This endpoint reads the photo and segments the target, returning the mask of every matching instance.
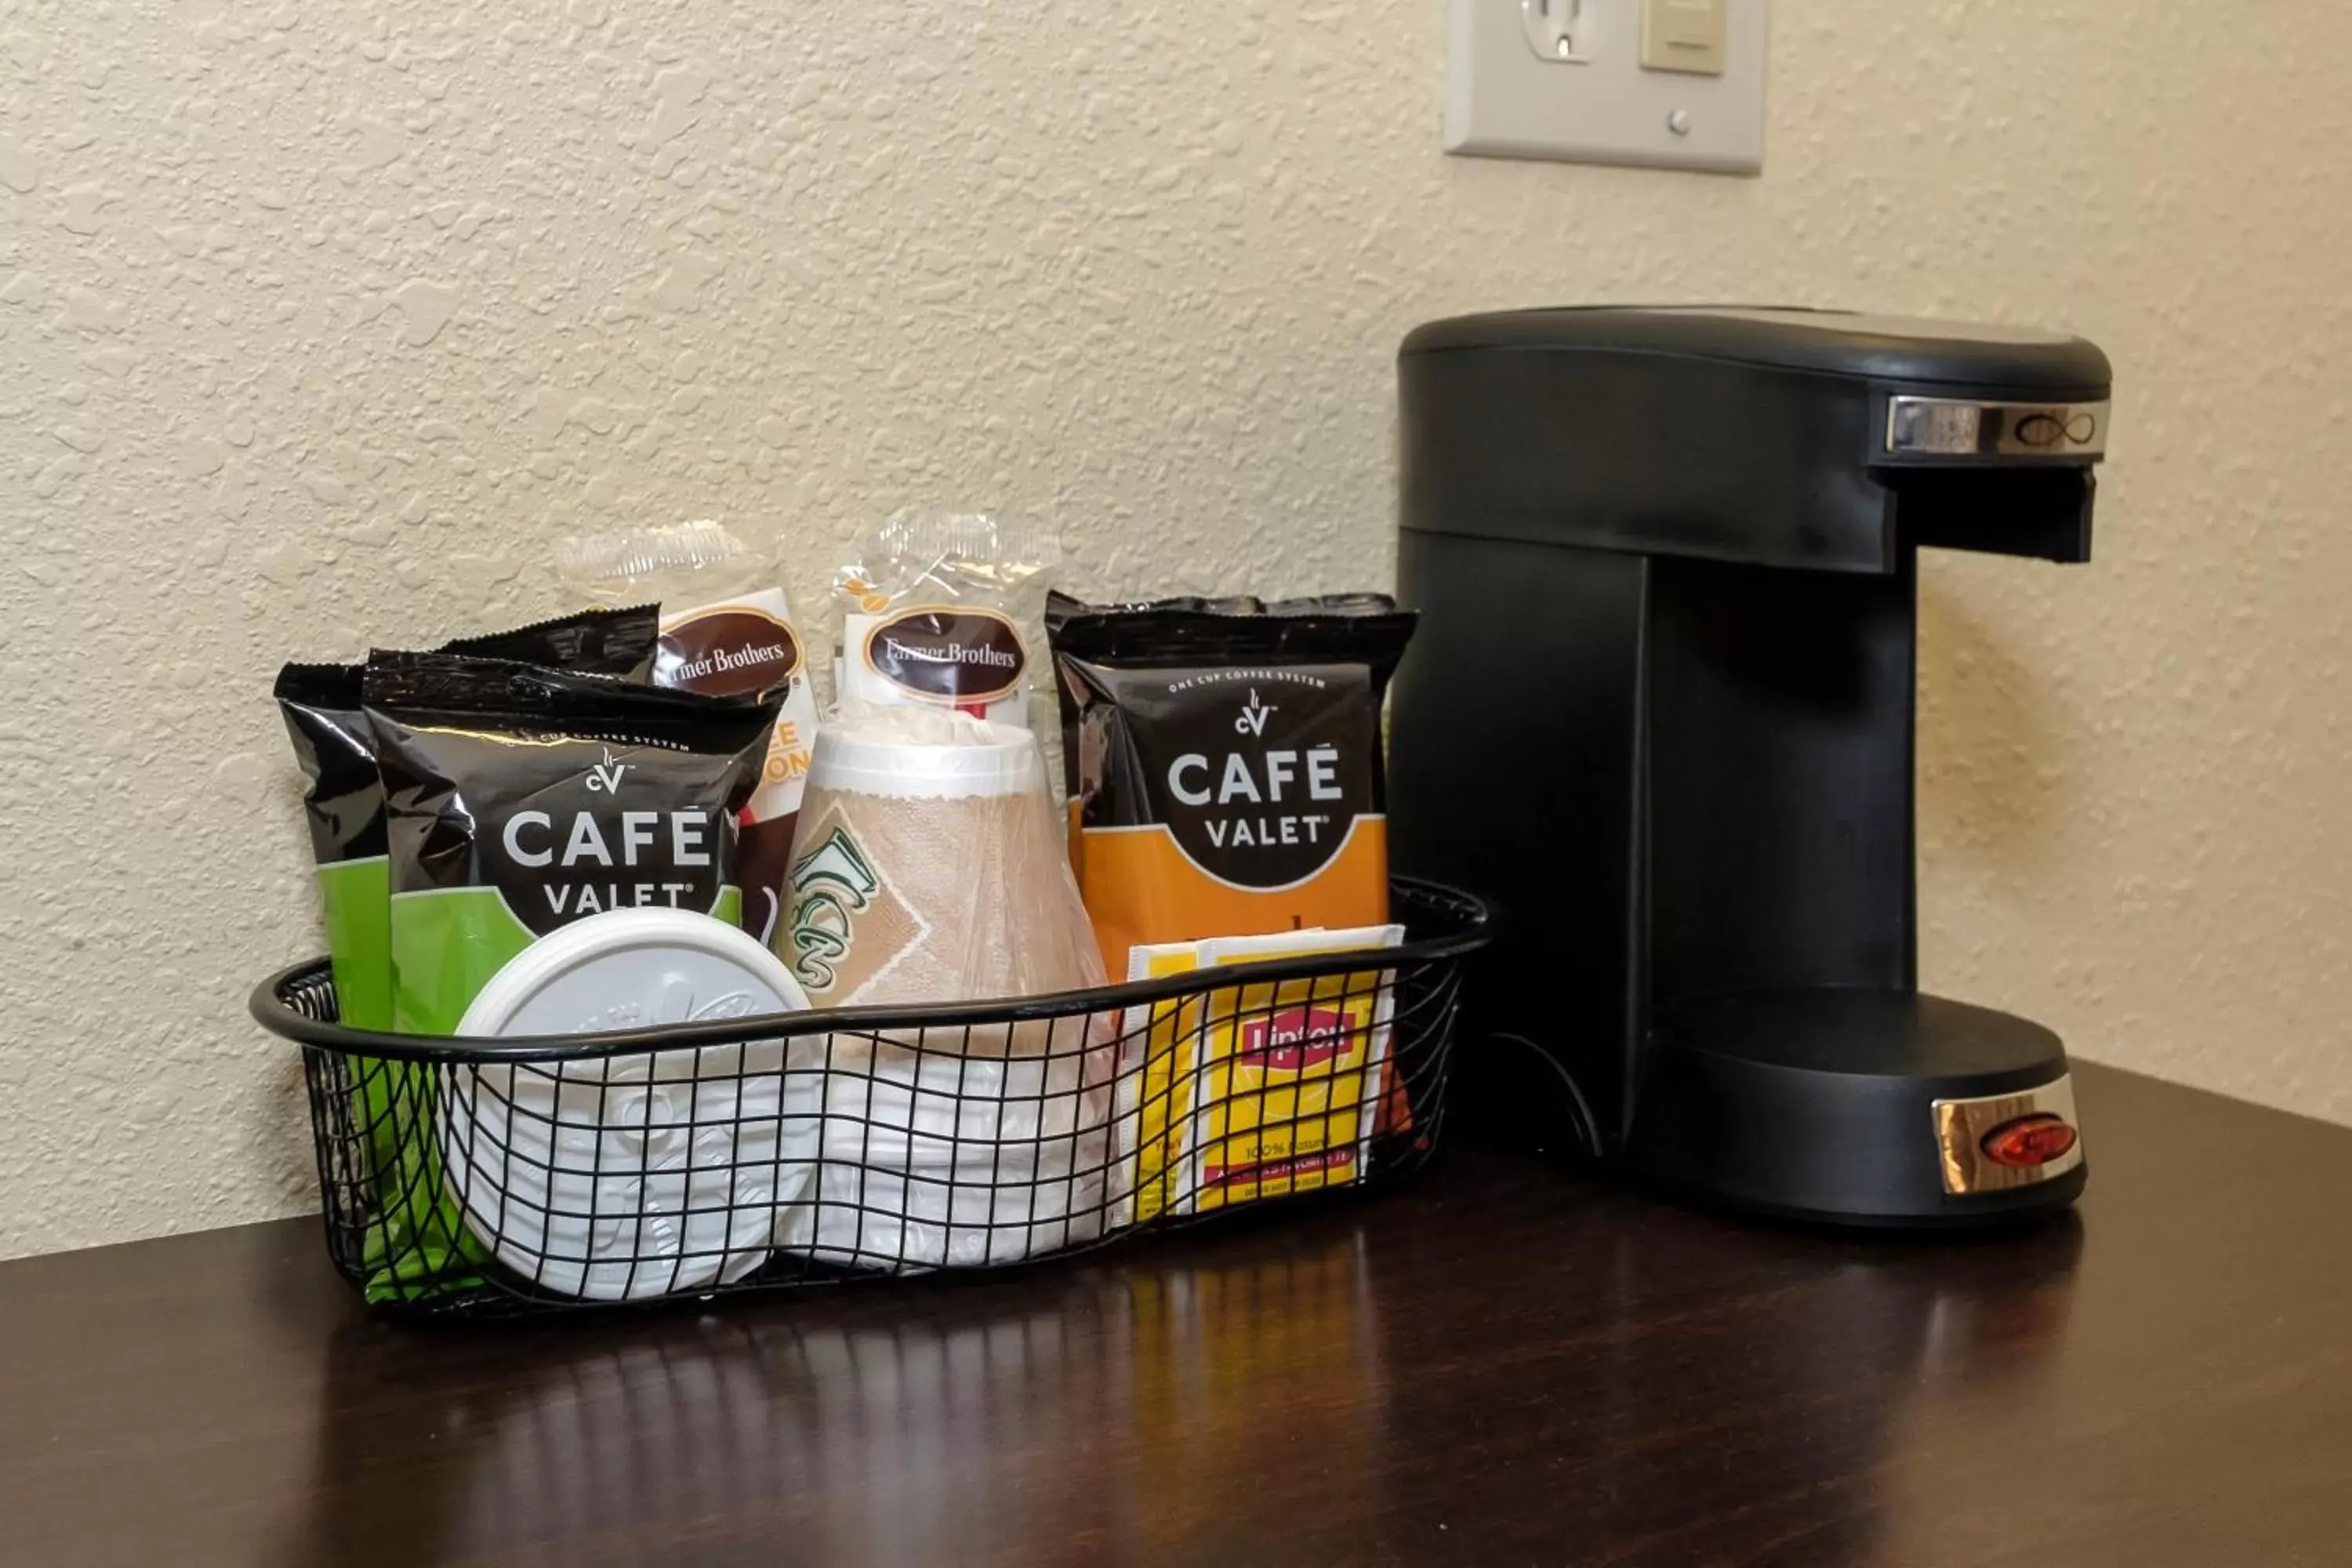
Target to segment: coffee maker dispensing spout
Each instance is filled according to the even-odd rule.
[[[2037,1024],[1918,992],[1914,795],[1917,559],[1922,546],[2087,562],[2096,465],[2106,449],[2111,368],[2086,341],[2023,330],[1790,310],[1593,308],[1523,311],[1437,322],[1410,335],[1400,357],[1403,475],[1399,595],[1423,619],[1394,692],[1390,801],[1395,865],[1490,895],[1507,910],[1509,929],[1466,991],[1460,1092],[1474,1121],[1538,1104],[1548,1084],[1605,1164],[1670,1190],[1791,1217],[1887,1226],[1979,1224],[2071,1204],[2087,1176],[2063,1047]]]

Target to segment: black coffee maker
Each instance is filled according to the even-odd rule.
[[[1792,1217],[1890,1226],[1980,1223],[2070,1204],[2086,1179],[2063,1044],[2039,1025],[1917,991],[1914,783],[1916,566],[1923,545],[2081,563],[2090,556],[2094,472],[2108,437],[2110,364],[2088,342],[2028,331],[1790,309],[1541,310],[1439,321],[1410,335],[1400,356],[1402,475],[1400,595],[1423,619],[1394,691],[1390,827],[1397,868],[1460,883],[1504,905],[1509,926],[1472,987],[1459,1058],[1461,1104],[1475,1121],[1543,1134],[1568,1121],[1601,1161],[1668,1188]]]

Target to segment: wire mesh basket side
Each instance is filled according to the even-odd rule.
[[[331,1257],[371,1300],[442,1314],[499,1315],[1002,1267],[1102,1246],[1127,1235],[1392,1179],[1425,1160],[1439,1132],[1460,980],[1458,955],[1379,960],[1367,952],[1363,968],[1303,976],[1203,977],[1180,994],[1126,1004],[1106,991],[1057,1012],[867,1028],[815,1026],[783,1037],[553,1060],[389,1061],[308,1043],[306,1065]],[[281,996],[301,1016],[331,1022],[332,987],[309,976]]]
[[[329,1254],[336,1268],[373,1301],[455,1300],[485,1284],[478,1266],[489,1255],[469,1234],[427,1153],[436,1068],[306,1047],[304,1064]],[[335,1022],[338,1003],[324,969],[288,989],[282,999],[298,1015],[320,1022]]]

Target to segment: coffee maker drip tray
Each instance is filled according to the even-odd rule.
[[[1822,988],[1732,993],[1662,1007],[1648,1038],[1624,1152],[1632,1168],[1675,1191],[1708,1194],[1794,1217],[1900,1226],[1984,1224],[2066,1205],[2086,1179],[2063,1044],[2052,1031],[2011,1015],[1908,991]]]

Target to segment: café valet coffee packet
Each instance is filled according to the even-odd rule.
[[[363,711],[364,665],[296,663],[283,668],[275,689],[306,784],[304,806],[312,839],[341,1020],[352,1027],[383,1032],[394,1027],[385,801],[372,729]],[[429,1070],[398,1062],[352,1058],[352,1113],[367,1142],[375,1219],[367,1231],[362,1259],[370,1300],[402,1300],[450,1284],[451,1260],[482,1261],[447,1198],[436,1157],[419,1130],[430,1095]],[[446,645],[446,652],[524,661],[642,680],[654,659],[658,611],[646,606],[597,610]]]
[[[835,656],[835,701],[845,714],[909,704],[955,710],[989,721],[1031,727],[1029,703],[1037,663],[1034,630],[1061,554],[1057,537],[1048,527],[990,514],[909,510],[895,513],[860,540],[856,556],[836,574],[835,595],[842,613]]]
[[[362,713],[363,665],[289,663],[280,672],[274,689],[305,781],[304,806],[314,850],[341,1021],[367,1030],[390,1028],[390,976],[386,923],[385,808],[373,741]],[[658,609],[649,605],[593,610],[503,633],[451,641],[439,651],[644,679],[654,658]]]
[[[513,664],[425,655],[372,661],[365,680],[366,718],[374,731],[388,806],[393,1027],[407,1034],[450,1035],[482,986],[536,940],[574,921],[615,908],[678,908],[740,924],[738,821],[758,786],[784,692],[779,688],[758,699],[709,697]]]
[[[1110,973],[1126,974],[1133,946],[1318,928],[1382,926],[1389,909],[1382,713],[1387,687],[1417,621],[1383,595],[1359,595],[1287,601],[1183,599],[1097,607],[1055,594],[1046,614],[1060,691],[1074,868]]]
[[[760,940],[781,946],[784,885],[819,718],[804,642],[772,567],[730,531],[715,521],[701,521],[565,540],[558,545],[557,566],[568,585],[593,602],[612,604],[655,598],[663,603],[659,650],[651,676],[654,685],[716,696],[754,696],[772,690],[783,693],[773,733],[740,833],[743,927]]]

